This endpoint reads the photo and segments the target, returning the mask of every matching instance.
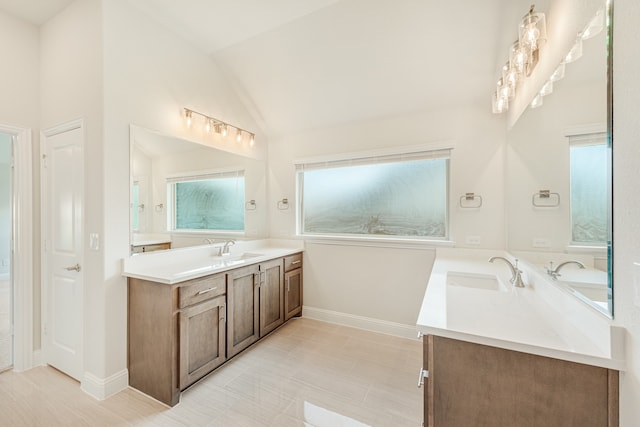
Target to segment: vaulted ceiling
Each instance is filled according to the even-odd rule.
[[[490,96],[495,84],[500,63],[505,60],[509,43],[516,35],[517,20],[527,11],[529,3],[525,1],[495,0],[474,1],[466,0],[269,0],[127,0],[132,4],[209,55],[223,71],[249,110],[268,134],[277,135],[308,129],[410,114],[431,109],[482,103],[490,110]],[[68,5],[72,0],[0,0],[0,8],[38,25]]]

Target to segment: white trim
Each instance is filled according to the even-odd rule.
[[[27,370],[33,367],[33,240],[33,205],[32,194],[33,190],[32,153],[32,134],[30,129],[16,127],[0,124],[0,132],[11,134],[15,139],[13,146],[14,183],[12,190],[13,211],[12,228],[14,235],[11,261],[13,265],[12,278],[14,293],[14,349],[13,362],[14,370],[19,371]]]
[[[306,244],[330,245],[347,246],[371,247],[382,248],[417,249],[431,250],[440,247],[455,247],[455,242],[448,240],[426,240],[412,239],[390,238],[361,237],[339,236],[318,236],[302,235],[297,237],[303,239]]]
[[[331,155],[310,157],[306,158],[294,159],[293,163],[296,165],[311,163],[317,163],[343,161],[354,159],[360,159],[381,156],[396,155],[400,153],[414,153],[426,151],[449,150],[453,150],[456,146],[456,142],[452,140],[445,140],[436,142],[407,146],[397,146],[380,149],[346,153],[335,154]]]
[[[607,133],[607,127],[605,123],[593,123],[595,124],[590,124],[570,126],[563,129],[563,136],[567,137],[592,134],[603,133]]]
[[[81,383],[81,389],[86,393],[99,400],[104,400],[117,393],[128,388],[128,369],[124,369],[104,379],[85,371]]]
[[[371,318],[344,313],[307,306],[303,306],[303,317],[356,328],[406,338],[417,339],[418,329],[416,325],[408,325]]]

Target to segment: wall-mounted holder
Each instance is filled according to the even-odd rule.
[[[245,204],[245,209],[248,211],[255,211],[257,208],[256,201],[252,199]]]
[[[482,206],[483,201],[482,196],[476,194],[472,192],[469,192],[464,195],[460,197],[459,204],[460,208],[466,209],[477,208],[483,207]]]
[[[144,212],[145,208],[145,204],[139,204],[138,207],[138,211],[140,212]]]
[[[159,204],[154,206],[155,213],[156,212],[161,213],[164,209],[164,204],[162,203]]]
[[[538,192],[533,194],[532,199],[532,205],[535,207],[541,207],[545,208],[554,207],[558,207],[560,204],[560,196],[558,193],[552,192],[549,190],[541,190]]]
[[[289,202],[287,198],[283,198],[283,199],[277,202],[277,208],[280,210],[288,210],[289,208]]]

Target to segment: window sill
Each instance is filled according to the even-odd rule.
[[[441,247],[455,247],[455,242],[448,240],[413,239],[407,238],[387,238],[365,237],[358,237],[334,235],[330,236],[304,235],[298,235],[298,238],[303,239],[305,243],[327,245],[352,246],[358,246],[388,248],[417,249],[433,249]]]

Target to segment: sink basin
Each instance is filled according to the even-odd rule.
[[[509,289],[494,275],[463,272],[456,272],[448,271],[446,277],[446,284],[449,286],[470,288],[483,290],[500,291],[505,292]]]

